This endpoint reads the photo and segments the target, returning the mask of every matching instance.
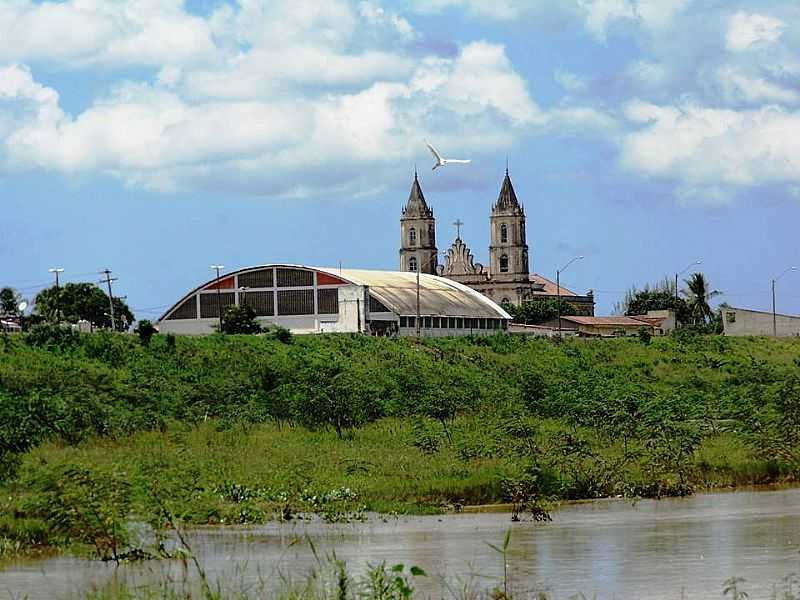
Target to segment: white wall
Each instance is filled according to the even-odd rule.
[[[772,313],[736,308],[723,308],[722,312],[724,331],[725,336],[773,336],[773,320]],[[777,335],[781,337],[800,336],[800,317],[777,314],[776,317]]]

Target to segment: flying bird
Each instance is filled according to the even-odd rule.
[[[447,159],[443,158],[439,152],[431,145],[426,141],[426,145],[429,149],[433,155],[436,160],[436,163],[431,170],[435,170],[439,167],[444,166],[448,164],[467,164],[471,162],[470,158],[465,160],[461,159]]]

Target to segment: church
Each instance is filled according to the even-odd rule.
[[[530,272],[524,207],[518,200],[507,169],[498,198],[492,207],[489,219],[490,231],[489,262],[487,267],[476,262],[469,248],[460,236],[461,221],[456,221],[457,237],[447,251],[444,264],[439,264],[434,213],[426,201],[416,173],[407,202],[400,217],[400,270],[438,275],[456,281],[481,293],[500,305],[507,304],[520,305],[526,301],[556,299],[559,295],[556,283],[538,274]],[[594,316],[594,299],[592,291],[582,296],[561,286],[560,297],[574,306],[580,314]]]

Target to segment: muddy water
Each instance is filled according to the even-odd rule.
[[[653,598],[721,598],[722,582],[733,576],[743,577],[750,598],[769,598],[785,576],[800,572],[800,488],[774,491],[745,491],[699,495],[690,498],[632,503],[620,500],[606,500],[570,505],[556,511],[552,524],[512,523],[508,514],[493,513],[392,519],[345,525],[303,523],[245,528],[204,529],[192,532],[190,542],[212,580],[234,589],[277,582],[282,578],[301,580],[316,564],[309,538],[320,556],[333,552],[357,573],[366,564],[381,561],[421,566],[430,575],[415,584],[424,597],[453,596],[447,589],[486,588],[495,585],[502,573],[502,560],[485,542],[500,544],[507,528],[513,528],[508,565],[510,585],[519,592],[546,591],[559,600],[581,592],[587,597],[626,599]],[[180,581],[180,564],[159,562],[116,567],[65,557],[13,563],[0,570],[0,598],[76,598],[114,578],[134,584],[162,581],[165,573]]]

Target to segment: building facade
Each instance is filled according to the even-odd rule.
[[[722,310],[724,336],[771,336],[775,334],[779,337],[791,337],[800,336],[800,317],[780,314],[776,314],[773,322],[773,313],[725,306]]]
[[[418,314],[420,336],[488,335],[507,329],[510,315],[489,299],[473,290],[456,282],[432,275],[406,272],[324,268],[280,264],[246,268],[206,282],[190,291],[174,304],[157,322],[161,333],[200,335],[216,332],[221,310],[237,304],[252,307],[261,326],[282,326],[296,333],[357,333],[410,336],[416,335]]]
[[[438,265],[435,241],[435,216],[425,200],[416,173],[408,201],[402,212],[400,223],[401,235],[400,270],[414,272],[419,267],[423,273],[434,273],[467,286],[483,294],[497,303],[519,305],[526,301],[562,298],[574,305],[581,314],[594,315],[594,298],[591,292],[581,295],[563,287],[559,290],[556,283],[530,270],[524,206],[518,200],[508,170],[506,171],[497,201],[493,204],[489,218],[490,234],[489,258],[488,267],[476,262],[471,250],[461,238],[459,233],[447,252],[444,265]],[[428,232],[427,245],[422,246],[418,232],[421,227]]]

